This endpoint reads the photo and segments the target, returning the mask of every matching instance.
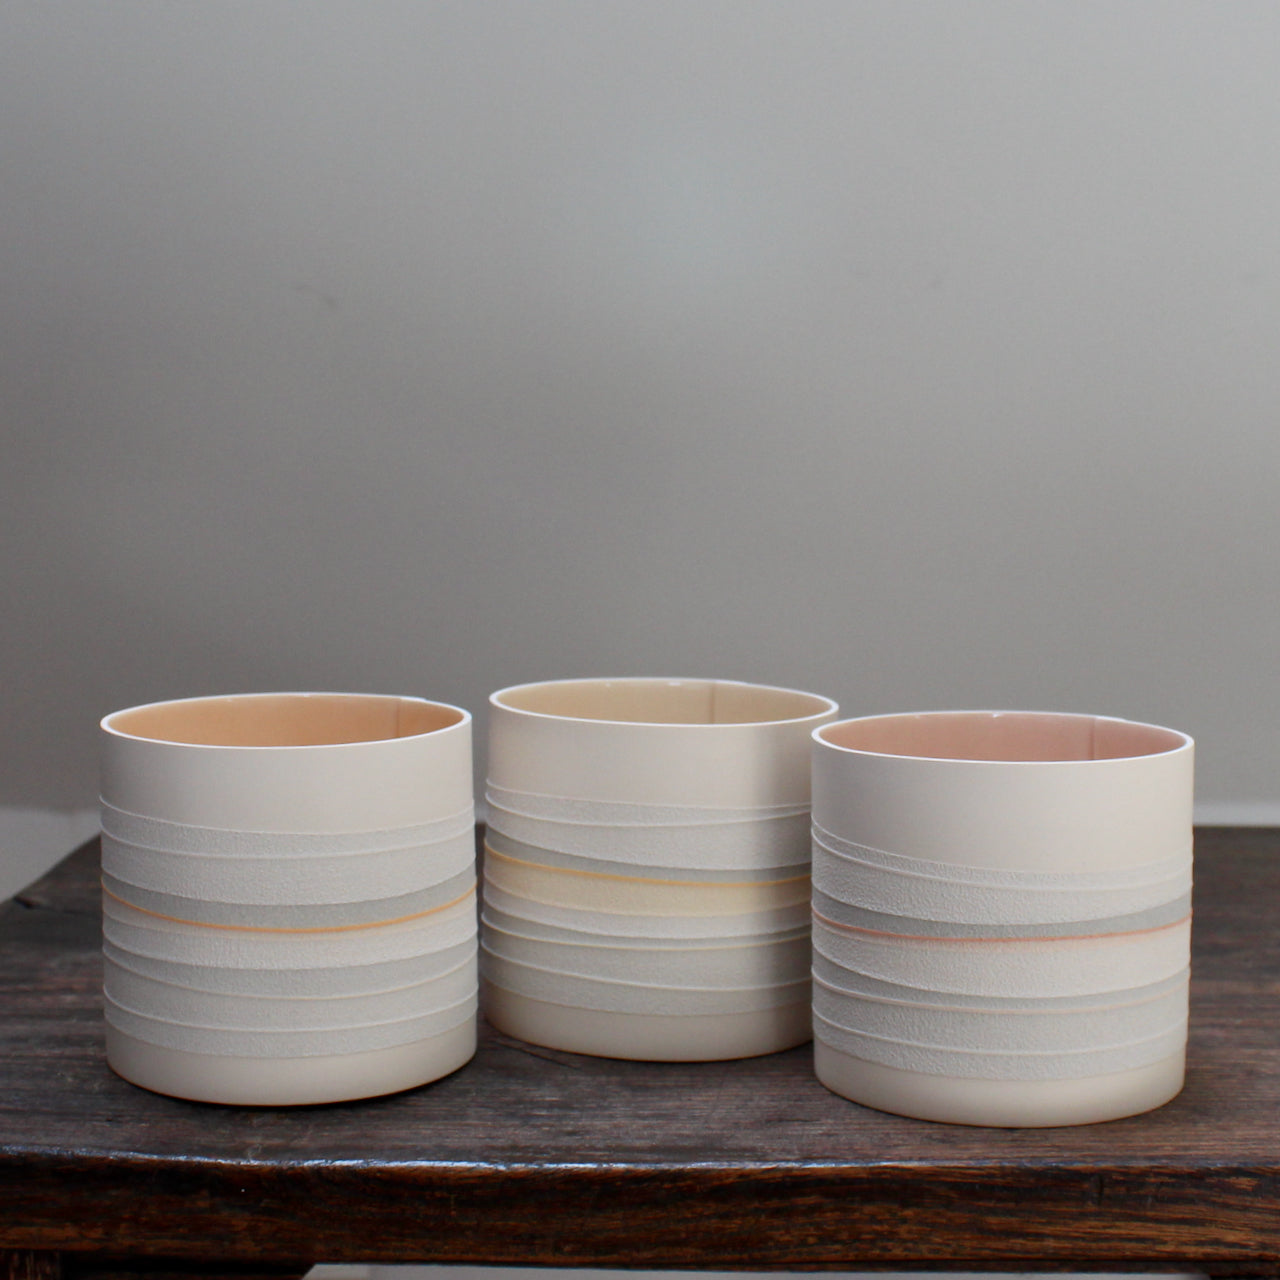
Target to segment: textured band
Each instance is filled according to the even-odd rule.
[[[238,831],[183,825],[129,813],[102,802],[102,868],[108,878],[139,891],[202,902],[216,912],[215,904],[297,907],[326,906],[406,898],[447,882],[474,868],[474,831],[469,808],[432,823],[386,830],[342,833],[291,833]],[[125,891],[124,896],[144,907],[175,915],[159,906],[151,907],[136,893]],[[208,911],[196,916],[189,911],[185,919],[216,919]],[[214,922],[233,922],[223,915]]]
[[[477,922],[475,884],[456,900],[408,919],[332,928],[281,929],[197,924],[143,910],[105,892],[103,902],[103,936],[132,953],[213,966],[301,968],[374,963],[430,953],[475,936]]]
[[[562,852],[531,845],[512,838],[490,825],[486,831],[486,845],[497,852],[531,864],[557,869],[629,879],[643,878],[686,883],[690,885],[743,882],[764,883],[807,877],[810,869],[807,853],[803,861],[793,865],[752,868],[748,870],[658,865],[644,867],[637,864]]]
[[[339,905],[358,899],[390,899],[418,893],[455,880],[460,875],[474,876],[475,850],[472,832],[430,844],[381,851],[301,857],[177,854],[125,845],[104,834],[102,841],[102,869],[113,878],[153,892],[209,902],[269,906],[298,905]]]
[[[813,925],[814,950],[847,969],[880,980],[918,989],[997,997],[1035,998],[1077,996],[1141,988],[1185,971],[1190,960],[1190,917],[1163,928],[1129,934],[1043,939],[953,939],[905,938],[840,926],[815,914]]]
[[[478,999],[472,996],[448,1008],[417,1017],[338,1030],[310,1031],[245,1031],[203,1027],[156,1019],[123,1007],[109,997],[103,998],[106,1021],[123,1033],[141,1041],[189,1053],[281,1059],[351,1054],[415,1043],[445,1033],[475,1017]]]
[[[810,890],[808,875],[784,881],[735,882],[679,882],[633,877],[619,877],[547,867],[505,855],[486,845],[484,881],[516,896],[574,909],[626,915],[660,915],[703,916],[740,914],[809,902]]]
[[[1028,1007],[1015,1011],[909,1003],[847,993],[814,979],[814,1014],[831,1024],[866,1035],[906,1045],[979,1053],[1074,1053],[1146,1040],[1185,1027],[1187,1019],[1187,986],[1185,981],[1135,1001],[1126,997],[1118,1002],[1073,1010]]]
[[[277,1032],[338,1030],[421,1017],[452,1006],[475,994],[478,978],[477,960],[473,954],[447,972],[426,981],[384,992],[343,995],[325,990],[321,973],[310,971],[317,981],[312,991],[286,996],[209,992],[139,974],[108,957],[104,967],[104,992],[118,1006],[157,1020],[224,1030]]]
[[[581,976],[515,962],[494,954],[481,944],[481,969],[484,977],[511,993],[553,1003],[604,1012],[653,1014],[718,1014],[760,1011],[809,1000],[809,979],[785,984],[744,989],[714,989],[691,987],[657,986]]]
[[[716,921],[699,926],[693,934],[644,933],[642,924],[628,925],[633,931],[624,933],[615,928],[584,928],[580,920],[577,927],[530,917],[522,902],[511,904],[516,910],[508,911],[497,905],[493,897],[487,897],[481,923],[515,935],[541,941],[653,949],[684,950],[691,947],[729,946],[761,943],[800,942],[809,948],[810,928],[802,921],[798,924],[789,921],[781,928],[772,916],[750,917],[752,924],[739,924],[736,931],[727,933],[716,927]],[[659,925],[666,925],[670,918],[662,917],[656,919]]]
[[[728,946],[690,945],[680,949],[665,947],[654,948],[572,943],[525,937],[490,926],[484,930],[484,944],[491,955],[522,964],[588,978],[651,984],[656,987],[749,988],[803,981],[809,972],[812,957],[807,939]]]
[[[301,832],[273,832],[181,824],[120,809],[100,797],[100,816],[103,833],[124,844],[169,853],[188,853],[231,858],[265,856],[278,858],[349,855],[430,845],[474,832],[474,808],[473,804],[431,822],[373,830]]]
[[[201,991],[241,996],[306,997],[321,991],[327,998],[380,993],[429,981],[455,969],[476,954],[477,942],[473,936],[446,947],[406,958],[370,963],[289,968],[213,965],[159,958],[124,949],[104,936],[103,952],[105,961],[145,977]]]
[[[313,904],[263,904],[251,902],[222,902],[155,891],[103,872],[103,892],[142,911],[178,922],[205,926],[285,930],[365,927],[404,920],[442,908],[471,891],[475,885],[475,870],[469,866],[445,881],[402,896]]]
[[[1133,920],[1132,929],[1166,922],[1169,904],[1190,902],[1192,862],[1190,848],[1157,862],[1111,872],[1053,874],[957,866],[907,857],[851,843],[815,825],[813,829],[813,882],[816,890],[853,907],[888,917],[1004,928],[1028,925],[1051,925],[1104,920]]]
[[[609,826],[673,825],[677,826],[716,825],[720,823],[809,816],[809,805],[791,804],[729,808],[700,805],[682,806],[580,799],[572,797],[504,788],[488,781],[485,800],[511,812],[534,818],[559,822]]]
[[[930,1007],[1025,1013],[1071,1012],[1153,999],[1174,990],[1186,991],[1189,970],[1185,968],[1170,976],[1142,986],[1113,991],[1047,996],[992,996],[922,988],[888,982],[845,968],[815,948],[812,967],[813,978],[837,992],[848,995]]]
[[[1017,1081],[1086,1078],[1150,1065],[1182,1052],[1186,1039],[1186,1023],[1173,1025],[1149,1039],[1087,1048],[1072,1052],[1055,1051],[1022,1053],[965,1051],[885,1039],[832,1024],[815,1013],[814,1037],[839,1052],[885,1066],[934,1075],[968,1078]]]
[[[667,915],[593,910],[541,902],[522,893],[509,891],[493,879],[486,878],[484,889],[485,908],[498,910],[515,919],[603,938],[641,937],[646,939],[697,940],[721,940],[779,934],[798,929],[808,929],[810,909],[806,894],[800,894],[797,900],[779,908],[712,915]]]
[[[537,817],[504,808],[491,798],[488,804],[488,830],[528,846],[603,863],[621,864],[631,874],[660,873],[665,869],[742,873],[742,878],[756,878],[760,870],[806,865],[809,857],[809,818],[807,810],[742,819],[627,824]]]
[[[911,938],[933,938],[987,940],[1064,938],[1137,932],[1176,923],[1189,915],[1192,903],[1189,894],[1157,907],[1123,916],[1058,922],[1050,924],[986,923],[973,924],[885,914],[843,901],[816,887],[813,891],[813,909],[828,920],[846,927]],[[815,858],[815,868],[821,871],[821,858]]]

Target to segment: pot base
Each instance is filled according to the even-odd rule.
[[[540,1046],[595,1056],[642,1061],[710,1061],[759,1056],[807,1043],[812,1034],[811,1009],[807,1001],[746,1013],[711,1015],[659,1015],[606,1012],[555,1004],[512,993],[489,982],[482,983],[482,1008],[490,1024],[503,1033]]]
[[[458,1069],[471,1059],[476,1049],[476,1020],[473,1016],[460,1025],[423,1041],[361,1053],[282,1059],[240,1057],[187,1052],[151,1044],[128,1035],[107,1024],[107,1064],[125,1080],[155,1092],[188,1100],[236,1105],[280,1106],[343,1102],[389,1094],[430,1083]]]
[[[933,1075],[880,1065],[848,1055],[818,1040],[814,1044],[814,1068],[819,1081],[831,1091],[870,1108],[917,1119],[993,1127],[1053,1127],[1104,1122],[1152,1110],[1170,1101],[1183,1087],[1186,1054],[1183,1050],[1149,1066],[1085,1078],[1024,1081],[992,1080]]]

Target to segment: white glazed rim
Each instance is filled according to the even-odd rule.
[[[1194,740],[1185,733],[1162,726],[1115,717],[1065,712],[1015,710],[949,710],[885,714],[832,721],[815,728],[811,736],[818,747],[853,757],[925,761],[937,763],[1030,768],[1103,766],[1121,761],[1174,755],[1194,749]],[[900,750],[881,750],[868,746],[849,746],[831,738],[856,726],[870,730],[914,724],[927,729],[936,725],[951,727],[965,719],[990,724],[996,721],[1043,721],[1047,730],[1088,725],[1152,739],[1152,748],[1098,756],[1059,755],[1051,757],[1028,758],[971,754],[908,752]]]
[[[472,722],[471,713],[455,705],[410,695],[322,691],[266,691],[238,694],[208,695],[160,701],[124,708],[110,713],[100,721],[100,730],[122,740],[155,743],[168,748],[218,752],[269,751],[325,751],[398,742],[416,741],[467,728]],[[251,704],[282,700],[304,705],[309,701],[319,701],[408,706],[420,712],[429,710],[450,713],[455,717],[446,723],[421,731],[389,736],[345,738],[315,743],[263,743],[247,744],[191,741],[130,731],[121,721],[137,716],[186,708],[194,709],[234,703]]]
[[[536,721],[593,724],[702,732],[717,731],[721,733],[811,722],[816,723],[838,711],[838,703],[824,696],[807,691],[743,681],[704,677],[684,677],[631,676],[627,677],[590,677],[532,682],[509,686],[492,693],[489,699],[491,706],[510,714]],[[810,709],[801,714],[737,721],[632,720],[548,712],[529,709],[510,703],[510,696],[525,692],[582,689],[592,685],[604,687],[628,686],[634,689],[659,689],[681,686],[708,686],[713,692],[717,687],[785,696],[804,701]]]

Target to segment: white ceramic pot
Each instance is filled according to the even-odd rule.
[[[815,1065],[820,1080],[834,1091],[874,1107],[929,1119],[1009,1126],[1073,1124],[1115,1118],[1162,1105],[1181,1088],[1186,1040],[1186,978],[1189,949],[1193,743],[1176,731],[1103,717],[1019,712],[947,712],[864,718],[825,725],[813,733],[814,942],[820,981],[815,992]]]
[[[418,699],[367,695],[287,693],[192,699],[118,711],[102,721],[102,801],[108,1062],[119,1074],[147,1088],[203,1101],[273,1105],[336,1101],[420,1085],[457,1068],[475,1051],[476,919],[470,715],[457,708]]]
[[[807,964],[794,937],[779,939],[802,923],[809,896],[809,735],[836,715],[836,705],[823,696],[720,680],[604,679],[560,681],[507,688],[491,695],[485,901],[508,920],[527,920],[560,936],[526,935],[496,925],[484,959],[488,1018],[502,1031],[536,1043],[607,1056],[661,1059],[718,1059],[770,1052],[809,1039]]]

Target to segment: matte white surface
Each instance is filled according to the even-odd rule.
[[[342,856],[420,848],[474,832],[474,803],[468,803],[455,814],[426,823],[336,833],[311,831],[304,834],[212,827],[168,822],[122,811],[103,801],[99,803],[103,833],[135,848],[149,849],[159,852],[236,859],[264,856],[284,860],[301,857]]]
[[[422,711],[437,708],[452,714],[453,722],[433,730],[368,740],[326,742],[315,745],[210,745],[142,736],[129,728],[143,708],[127,708],[104,717],[101,728],[101,796],[113,807],[143,819],[219,831],[300,834],[372,833],[453,819],[472,804],[472,716],[465,710],[417,698],[299,692],[278,694],[232,694],[222,698],[176,700],[163,709],[180,714],[185,703],[194,711],[208,704],[283,703],[302,718],[308,702],[398,703]]]
[[[1123,865],[1113,870],[1075,874],[1069,869],[1047,872],[981,870],[889,854],[844,841],[814,829],[812,877],[813,888],[839,901],[901,918],[986,925],[1037,924],[1060,926],[1133,915],[1180,901],[1185,912],[1192,883],[1191,828],[1186,829],[1186,848],[1177,856],[1147,865],[1138,871]]]
[[[238,968],[173,961],[122,950],[107,938],[103,945],[104,959],[142,975],[204,991],[239,995],[315,997],[317,988],[325,993],[324,998],[355,996],[398,989],[437,978],[475,954],[479,942],[470,938],[454,945],[403,960],[328,968],[318,975],[307,969],[272,968]]]
[[[656,824],[681,822],[670,810],[702,809],[704,819],[715,819],[712,810],[770,809],[806,806],[810,798],[809,734],[836,715],[836,704],[822,695],[717,679],[700,680],[640,677],[599,680],[575,679],[496,690],[489,699],[488,778],[496,788],[562,798],[567,804],[562,816],[570,819],[577,803],[652,806]],[[718,705],[757,701],[765,705],[755,718],[744,718],[738,706],[721,716]],[[634,718],[615,718],[614,703],[626,701]],[[698,709],[691,714],[680,704],[691,700]]]
[[[265,1030],[251,1027],[228,1028],[157,1018],[119,1004],[108,995],[104,996],[105,1021],[132,1038],[199,1057],[254,1057],[277,1063],[298,1058],[325,1058],[358,1054],[420,1042],[442,1035],[465,1022],[475,1022],[476,998],[474,986],[470,996],[448,1007],[390,1021],[330,1028]]]
[[[484,803],[524,816],[544,819],[624,826],[703,824],[713,825],[770,818],[791,818],[809,814],[809,801],[771,806],[751,806],[735,809],[718,806],[710,810],[704,805],[660,806],[616,801],[567,801],[565,797],[503,788],[489,782],[485,789]]]
[[[749,1012],[693,1014],[617,1013],[554,1003],[511,992],[491,982],[482,982],[482,1006],[487,1020],[505,1033],[535,1044],[598,1056],[655,1061],[709,1061],[754,1056],[800,1045],[811,1038],[811,1015],[808,1000]]]
[[[125,1079],[154,1091],[192,1100],[240,1105],[298,1105],[344,1101],[381,1095],[425,1084],[460,1068],[475,1054],[476,1028],[474,1017],[442,1033],[418,1042],[358,1053],[275,1060],[189,1052],[136,1039],[108,1023],[106,1039],[108,1065]]]
[[[681,935],[666,931],[673,917],[651,917],[623,922],[613,919],[613,925],[625,924],[630,932],[600,926],[602,922],[563,914],[555,921],[531,914],[527,904],[507,898],[506,902],[513,910],[503,910],[487,898],[481,920],[483,928],[492,926],[519,937],[588,946],[631,947],[669,950],[735,948],[750,945],[766,945],[799,941],[809,945],[811,932],[807,922],[797,927],[778,928],[776,920],[753,917],[734,922],[736,929],[734,933],[725,932],[726,917],[708,918],[702,922],[674,919],[688,927]]]
[[[895,754],[843,747],[839,727],[816,731],[813,754],[813,823],[846,841],[899,856],[967,867],[1086,876],[1124,871],[1190,854],[1195,746],[1185,735],[1154,729],[1177,744],[1150,754],[1100,759],[960,759]],[[1031,723],[1047,720],[1088,730],[1093,717],[1015,711],[976,714]],[[956,713],[901,717],[902,721],[925,720],[944,726]]]
[[[144,912],[161,918],[205,926],[287,932],[302,930],[365,929],[434,915],[475,889],[474,871],[469,868],[443,882],[423,890],[390,898],[359,899],[356,885],[338,902],[321,903],[239,902],[164,893],[136,885],[104,871],[101,878],[103,898],[131,904]]]
[[[993,1056],[1034,1055],[1043,1060],[1052,1059],[1055,1074],[1069,1074],[1060,1067],[1071,1058],[1099,1047],[1109,1049],[1146,1041],[1171,1032],[1186,1036],[1188,992],[1185,984],[1139,1000],[1068,1010],[1058,1007],[1014,1011],[942,1006],[940,1001],[933,1004],[899,1002],[850,994],[814,978],[814,1014],[839,1028],[911,1048],[948,1049]]]
[[[811,987],[807,973],[802,978],[766,985],[734,987],[685,985],[674,982],[664,985],[648,982],[584,976],[579,973],[544,968],[497,955],[482,941],[480,952],[481,975],[486,980],[510,992],[560,1006],[624,1014],[696,1016],[712,1016],[755,1012],[808,1001]]]
[[[960,1048],[882,1037],[831,1022],[814,1013],[814,1037],[856,1059],[918,1074],[963,1079],[997,1081],[1011,1084],[1051,1080],[1107,1077],[1148,1066],[1184,1052],[1187,1040],[1187,1023],[1175,1024],[1153,1034],[1115,1044],[1091,1045],[1066,1052],[1057,1049],[1051,1052]]]
[[[209,901],[265,905],[336,904],[350,901],[356,887],[362,900],[401,897],[475,878],[475,827],[468,814],[467,832],[435,844],[351,854],[306,856],[307,836],[296,837],[294,856],[282,855],[224,857],[146,849],[125,845],[104,834],[102,846],[102,871],[144,889]]]
[[[1191,917],[1163,928],[1129,934],[1030,939],[946,939],[902,937],[835,926],[815,917],[812,939],[815,949],[847,968],[886,981],[925,989],[977,995],[1040,998],[1123,991],[1167,979],[1184,970],[1190,961]]]
[[[808,931],[811,914],[807,889],[804,885],[795,902],[776,909],[702,915],[667,915],[596,910],[546,903],[504,890],[489,879],[484,888],[485,909],[495,908],[514,918],[604,938],[639,937],[650,939],[721,941],[788,934],[800,929]]]
[[[839,991],[865,997],[918,1006],[1010,1012],[1047,1012],[1059,1010],[1068,1012],[1123,1006],[1179,990],[1185,1003],[1189,972],[1186,968],[1170,976],[1139,987],[1128,987],[1120,991],[1042,996],[1015,995],[990,996],[895,984],[841,966],[815,948],[812,967],[813,977]]]
[[[692,917],[737,916],[772,911],[809,902],[810,891],[809,875],[781,881],[695,882],[593,874],[542,866],[502,855],[486,844],[484,870],[486,888],[491,885],[508,894],[546,905],[619,916],[664,915]]]
[[[686,872],[701,870],[736,873],[747,879],[751,873],[806,865],[809,859],[809,809],[782,817],[769,815],[747,820],[684,822],[663,821],[657,812],[649,823],[627,825],[569,817],[558,820],[531,817],[499,807],[490,799],[487,808],[488,828],[526,846],[594,860],[606,860],[635,874],[662,875],[669,869]]]
[[[651,947],[532,938],[500,928],[486,919],[482,935],[488,952],[516,962],[551,970],[632,983],[651,983],[659,987],[685,986],[739,988],[774,985],[808,978],[811,962],[809,938],[757,942],[736,946],[691,946],[676,950],[668,946]]]
[[[136,972],[127,961],[108,956],[104,969],[104,991],[110,1001],[135,1013],[161,1021],[205,1028],[274,1032],[342,1030],[417,1018],[451,1007],[476,995],[477,959],[475,953],[449,971],[422,982],[383,991],[354,994],[322,987],[303,993],[274,994],[256,987],[251,980],[244,983],[241,992],[229,993]]]
[[[1186,1056],[1181,1048],[1152,1064],[1097,1076],[1074,1079],[1008,1081],[933,1075],[887,1067],[843,1053],[814,1039],[815,1070],[819,1080],[835,1092],[873,1108],[922,1119],[1000,1127],[1045,1127],[1094,1123],[1146,1112],[1169,1101],[1183,1088]]]
[[[827,692],[848,709],[1031,704],[1113,712],[1186,728],[1201,742],[1201,796],[1220,805],[1280,799],[1280,604],[1273,586],[1280,403],[1280,173],[1264,157],[1280,136],[1280,15],[1271,3],[1090,5],[1012,0],[803,0],[799,7],[732,0],[373,5],[10,0],[0,50],[0,139],[5,171],[1,275],[0,596],[12,603],[0,632],[0,801],[71,809],[94,802],[94,722],[113,707],[193,692],[290,686],[420,689],[476,709],[498,684],[594,670],[711,670]]]
[[[1153,928],[1163,911],[1186,912],[1190,885],[1193,745],[1185,735],[1114,720],[1020,712],[977,712],[887,716],[838,722],[814,732],[814,950],[852,972],[853,984],[831,983],[814,973],[814,1024],[819,1078],[836,1092],[905,1115],[1006,1124],[1082,1123],[1150,1108],[1171,1097],[1159,1067],[1186,1050],[1188,990],[1161,981],[1184,970],[1190,920]],[[848,908],[881,914],[892,926],[834,925],[820,913]],[[909,1000],[853,991],[861,975],[919,990]],[[966,1008],[959,996],[968,991],[1009,1001],[1005,1008]],[[1085,1082],[1076,1092],[1023,1088],[1065,1079]],[[1103,992],[1110,998],[1070,1008],[1061,999]],[[1008,1086],[983,1092],[981,1081]]]
[[[457,902],[415,919],[366,927],[293,931],[206,927],[156,916],[104,896],[103,911],[104,936],[126,951],[160,960],[227,968],[312,970],[377,964],[423,957],[474,938],[477,930],[476,897],[473,889]]]

